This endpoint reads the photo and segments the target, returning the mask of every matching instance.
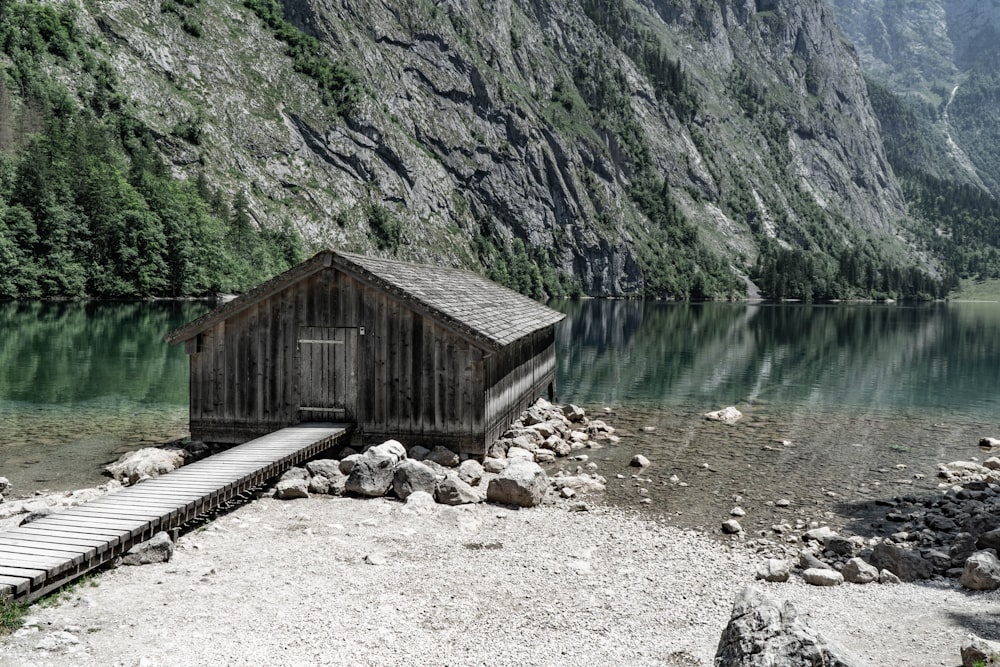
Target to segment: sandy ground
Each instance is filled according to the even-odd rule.
[[[746,549],[605,507],[575,513],[560,505],[518,510],[487,504],[459,507],[407,505],[393,500],[317,497],[296,501],[256,500],[180,538],[170,563],[108,570],[30,608],[26,626],[0,643],[0,664],[13,666],[362,665],[710,665],[734,595],[752,579],[760,557]],[[869,665],[958,665],[960,644],[970,630],[997,639],[1000,593],[964,593],[954,584],[812,587],[798,581],[762,585],[773,597],[792,600],[812,626]]]

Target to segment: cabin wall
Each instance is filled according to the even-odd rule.
[[[554,327],[546,327],[490,356],[487,360],[486,423],[485,441],[487,445],[497,439],[521,413],[539,397],[554,398],[556,360]]]
[[[241,442],[306,419],[320,420],[324,413],[300,413],[301,383],[316,375],[300,366],[304,359],[323,359],[323,355],[303,354],[300,332],[309,339],[324,338],[316,332],[323,328],[353,328],[357,398],[347,415],[365,442],[394,437],[408,444],[442,444],[481,456],[484,449],[485,409],[483,402],[485,379],[482,349],[410,308],[405,302],[330,267],[305,278],[207,330],[189,344],[191,372],[191,429],[193,438],[221,442]]]

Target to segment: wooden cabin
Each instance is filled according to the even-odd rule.
[[[406,444],[440,445],[478,457],[539,396],[555,397],[555,325],[564,315],[471,272],[354,255],[327,250],[165,336],[169,343],[183,343],[190,358],[190,427],[193,439],[215,442],[240,443],[290,425],[312,421],[353,423],[363,443],[395,438]]]

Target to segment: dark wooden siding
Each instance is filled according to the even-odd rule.
[[[319,337],[335,334],[319,333],[325,329],[354,328],[357,360],[357,430],[367,441],[397,436],[408,444],[442,444],[481,456],[486,444],[486,373],[483,349],[450,329],[416,312],[403,300],[361,282],[331,267],[306,277],[244,309],[203,332],[188,343],[191,372],[191,430],[194,438],[223,442],[239,442],[300,422],[300,375],[311,377],[312,370],[299,368],[303,360],[329,358],[311,351],[304,355],[298,343],[300,332]],[[315,420],[316,412],[301,415]]]
[[[486,368],[486,422],[485,443],[491,443],[532,403],[540,396],[550,397],[550,392],[555,393],[555,369],[556,363],[554,327],[547,327],[504,348],[487,359]]]

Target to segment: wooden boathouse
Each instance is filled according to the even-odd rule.
[[[190,358],[190,426],[193,439],[215,442],[240,443],[295,424],[318,421],[351,424],[363,443],[395,438],[406,444],[440,445],[478,457],[539,396],[555,397],[555,325],[564,315],[472,272],[368,257],[327,250],[165,336],[169,343],[183,343]]]

